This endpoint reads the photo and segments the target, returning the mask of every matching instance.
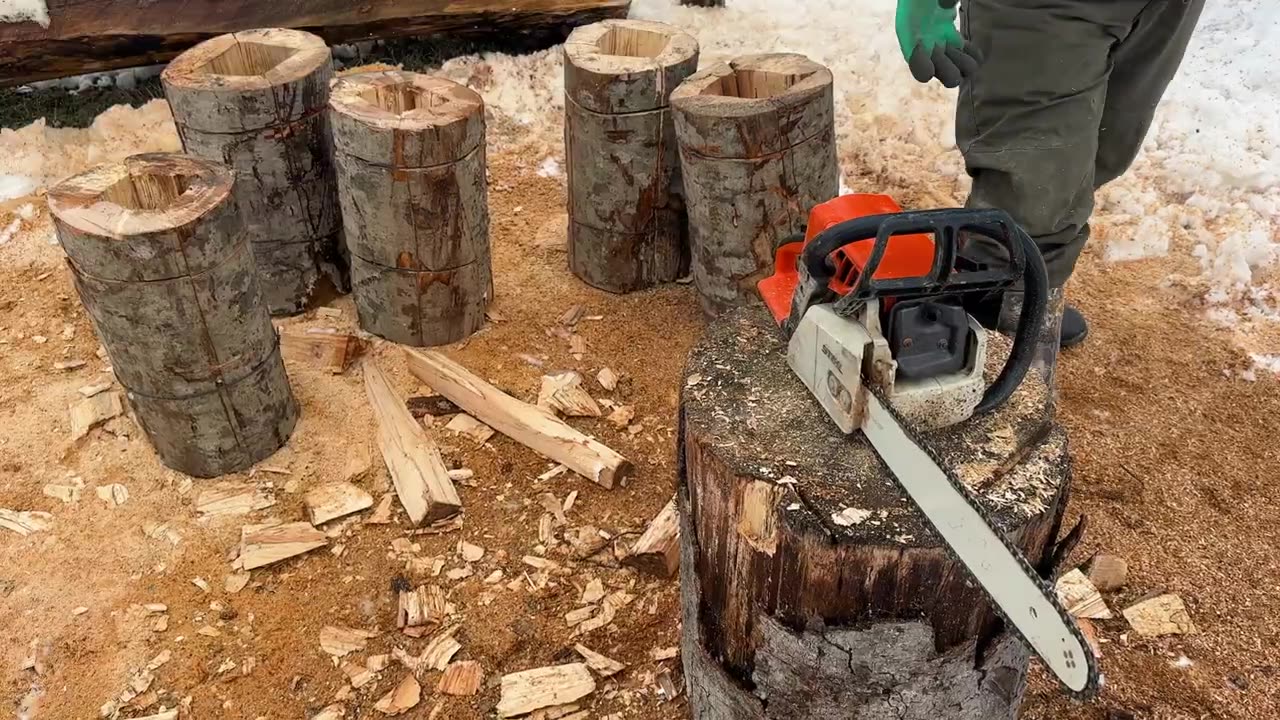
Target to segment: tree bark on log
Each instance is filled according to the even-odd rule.
[[[574,30],[564,46],[565,140],[568,182],[569,264],[571,271],[586,283],[609,292],[624,293],[676,280],[687,272],[689,253],[674,127],[667,101],[672,90],[697,69],[698,43],[692,36],[664,23],[629,19],[605,21]]]
[[[834,139],[834,113],[831,71],[795,53],[743,56],[696,72],[670,95],[688,207],[692,255],[691,269],[704,311],[711,316],[737,305],[758,301],[756,282],[772,270],[774,247],[787,236],[803,231],[812,206],[838,195],[839,175]]]
[[[61,244],[66,253],[77,291],[109,356],[133,412],[165,465],[193,476],[210,477],[242,470],[274,453],[289,439],[299,412],[287,378],[233,193],[231,172],[214,162],[177,154],[148,154],[98,166],[52,187],[47,196]]]
[[[267,29],[223,35],[199,44],[173,61],[160,76],[186,153],[225,164],[236,172],[235,192],[271,314],[292,315],[304,310],[323,273],[342,291],[349,286],[330,148],[329,122],[326,108],[332,71],[329,49],[317,36],[289,30]]]
[[[432,0],[368,0],[359,4],[344,0],[308,0],[304,3],[263,2],[259,0],[152,0],[146,4],[121,0],[48,0],[49,25],[43,26],[33,21],[0,24],[0,86],[103,70],[160,63],[213,36],[259,28],[290,28],[310,31],[332,44],[367,39],[445,34],[454,37],[493,37],[499,34],[523,33],[558,43],[573,26],[627,15],[630,0],[473,0],[464,6]]]
[[[1024,690],[1030,652],[1003,627],[980,590],[900,490],[862,435],[843,436],[787,366],[784,341],[763,307],[736,309],[712,321],[702,342],[691,352],[680,410],[679,492],[684,663],[694,719],[837,718],[915,720],[1016,718]],[[989,415],[926,434],[929,442],[975,492],[992,518],[1034,564],[1044,564],[1061,523],[1070,479],[1065,434],[1043,416],[1043,386],[1029,379],[1007,404]],[[1010,346],[995,337],[987,374],[996,373]]]
[[[445,80],[411,72],[388,71],[345,76],[335,82],[330,100],[339,193],[351,260],[354,297],[362,329],[398,343],[415,346],[434,346],[460,341],[480,328],[493,295],[485,164],[485,132],[483,99],[467,87]]]

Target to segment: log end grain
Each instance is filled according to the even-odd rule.
[[[613,114],[647,111],[667,107],[669,94],[698,68],[699,46],[695,37],[674,26],[658,22],[633,19],[603,21],[574,29],[563,47],[566,97],[580,107],[596,113]]]
[[[471,153],[485,140],[484,103],[480,95],[468,87],[442,78],[407,71],[380,71],[343,76],[332,83],[329,102],[332,113],[335,150],[372,164],[398,168],[419,168],[454,162]]]
[[[239,132],[286,124],[324,107],[332,71],[330,51],[322,38],[307,32],[280,28],[266,28],[219,35],[194,46],[174,59],[160,75],[177,122],[208,132]]]

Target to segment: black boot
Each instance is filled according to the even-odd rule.
[[[1011,335],[1017,328],[1011,327],[1002,327],[1000,323],[1001,311],[1003,304],[1003,294],[998,292],[968,294],[963,299],[963,306],[982,327]],[[1076,346],[1083,342],[1088,334],[1088,324],[1081,312],[1072,305],[1065,305],[1061,322],[1060,341],[1060,348],[1064,349]]]

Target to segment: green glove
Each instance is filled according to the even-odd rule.
[[[902,54],[916,80],[927,84],[935,75],[945,87],[954,88],[977,69],[979,59],[975,50],[967,46],[956,27],[956,0],[898,0],[896,15],[896,32]]]

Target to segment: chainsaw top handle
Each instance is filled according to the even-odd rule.
[[[848,318],[868,300],[882,297],[905,298],[992,291],[1010,288],[1022,280],[1024,299],[1010,355],[996,380],[987,389],[974,414],[986,413],[1004,403],[1020,385],[1033,361],[1048,302],[1048,277],[1042,257],[1032,238],[1003,210],[957,208],[872,215],[856,218],[831,226],[806,244],[797,263],[801,279],[792,298],[791,314],[784,323],[784,331],[789,335],[812,304],[835,301],[835,312]],[[920,277],[880,278],[874,277],[892,236],[929,233],[934,238],[934,254],[929,274]],[[1000,244],[1006,251],[1009,263],[1004,268],[965,270],[955,268],[961,234],[983,236]],[[874,238],[874,246],[848,293],[838,299],[829,286],[836,269],[829,256],[844,245]]]

